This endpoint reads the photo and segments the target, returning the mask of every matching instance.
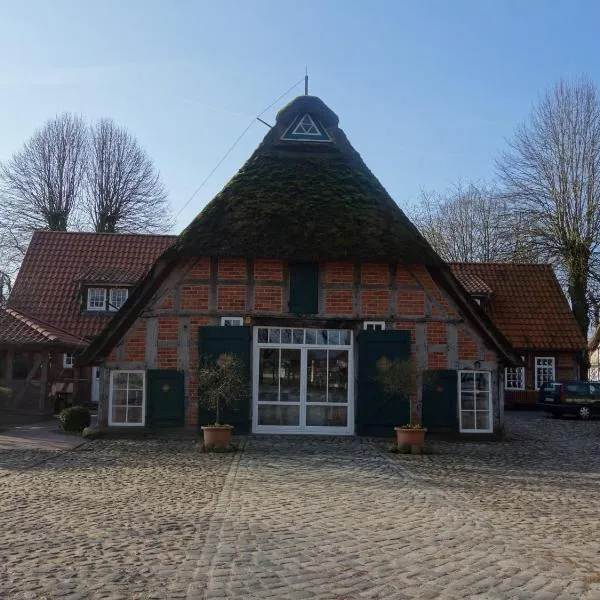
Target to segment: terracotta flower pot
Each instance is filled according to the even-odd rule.
[[[399,427],[395,428],[398,446],[405,445],[418,446],[422,446],[424,445],[426,430],[425,428],[417,429],[407,429]]]
[[[230,425],[208,425],[202,427],[205,448],[228,448],[231,444],[232,430],[233,432],[234,427]]]

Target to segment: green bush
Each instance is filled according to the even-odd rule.
[[[74,406],[62,410],[60,414],[60,419],[63,431],[80,432],[85,428],[90,426],[91,420],[91,414],[89,410],[82,406]]]

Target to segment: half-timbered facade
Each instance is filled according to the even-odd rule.
[[[521,363],[508,342],[469,295],[365,165],[338,126],[338,117],[317,97],[301,96],[279,112],[275,125],[246,164],[157,261],[124,306],[82,357],[82,362],[102,367],[99,422],[103,427],[180,426],[196,427],[215,418],[199,408],[196,375],[200,358],[230,352],[240,355],[248,366],[249,403],[230,411],[226,419],[240,430],[269,433],[384,434],[409,420],[408,398],[387,399],[374,382],[376,364],[381,356],[411,358],[422,372],[430,371],[427,384],[418,389],[413,415],[431,429],[472,434],[491,434],[501,429],[504,367]]]

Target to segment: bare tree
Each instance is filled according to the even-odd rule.
[[[158,173],[151,160],[132,135],[124,129],[117,127],[112,120],[102,119],[90,129],[90,153],[87,167],[85,208],[87,217],[96,232],[112,233],[117,232],[144,232],[148,233],[168,230],[172,224],[166,195]]]
[[[47,122],[43,128],[37,131],[9,161],[0,165],[0,177],[1,209],[12,221],[5,225],[14,237],[21,239],[35,229],[66,230],[75,215],[78,196],[83,179],[86,157],[86,142],[85,125],[79,117],[66,113]]]
[[[493,187],[483,184],[459,183],[451,189],[441,193],[423,191],[412,215],[414,222],[435,250],[447,261],[468,262],[506,261],[532,259],[529,249],[520,235],[519,215],[511,210]]]
[[[582,80],[572,83],[562,81],[544,95],[534,108],[529,120],[517,129],[507,151],[502,154],[497,164],[499,175],[506,188],[506,196],[523,217],[525,235],[530,245],[537,248],[553,261],[563,274],[573,313],[583,332],[587,337],[590,321],[590,303],[595,296],[590,289],[590,278],[598,282],[600,230],[600,104],[597,90],[593,83]]]
[[[11,280],[8,274],[0,270],[0,306],[3,306],[6,302],[11,291]]]

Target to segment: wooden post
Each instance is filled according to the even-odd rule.
[[[5,379],[7,383],[11,382],[13,378],[13,371],[14,351],[13,347],[7,350],[5,361],[6,359],[5,370]]]
[[[46,413],[46,405],[48,393],[47,385],[48,381],[49,350],[44,350],[41,354],[40,386],[39,395],[39,409],[42,414]]]

